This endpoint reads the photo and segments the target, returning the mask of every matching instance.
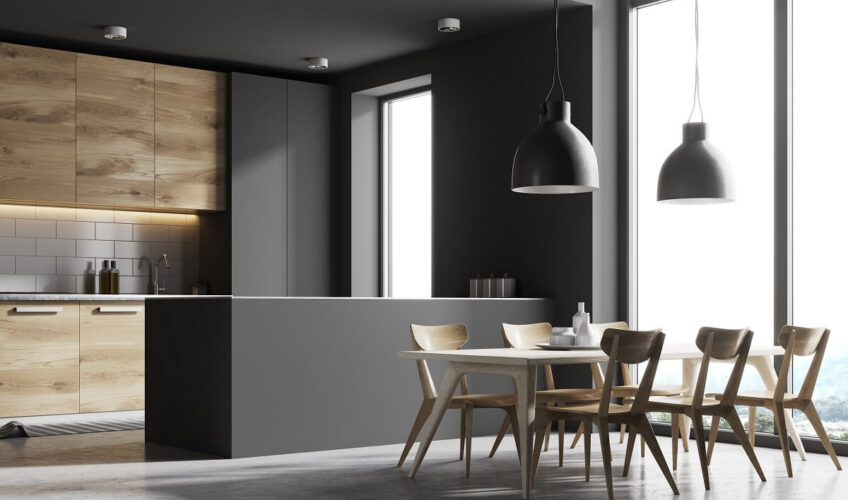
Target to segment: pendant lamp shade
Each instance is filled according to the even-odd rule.
[[[599,189],[598,167],[595,153],[590,142],[570,121],[570,102],[549,100],[540,106],[540,120],[538,126],[523,139],[516,151],[513,163],[511,188],[513,192],[538,194],[569,194],[595,191]]]
[[[660,171],[657,190],[657,201],[662,202],[684,204],[704,204],[730,202],[734,200],[735,193],[728,171],[726,159],[718,149],[707,140],[707,124],[702,122],[691,122],[683,125],[683,142],[668,157],[663,164]]]

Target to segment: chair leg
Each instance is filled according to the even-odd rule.
[[[776,404],[773,410],[774,412],[774,416],[775,426],[777,429],[785,464],[788,477],[793,477],[792,464],[791,466],[790,452],[786,424],[784,406],[781,404]]]
[[[565,420],[557,420],[559,443],[559,466],[562,467],[563,465],[564,447],[565,425]]]
[[[652,426],[644,414],[638,424],[639,431],[663,473],[667,481],[675,495],[679,495],[679,491],[676,484],[651,427]]]
[[[574,449],[579,441],[583,433],[584,428],[584,424],[583,421],[581,421],[575,435],[570,447],[572,449]]]
[[[714,446],[715,444],[719,428],[720,416],[716,415],[712,417],[709,439],[709,444],[707,454],[707,465],[710,465]]]
[[[609,430],[609,422],[605,419],[599,419],[598,424],[605,478],[609,500],[613,500],[612,469],[611,465],[612,459],[611,454]]]
[[[464,458],[464,454],[466,431],[466,418],[467,406],[462,408],[460,418],[460,448],[459,459],[461,462]]]
[[[507,431],[510,427],[510,418],[508,414],[505,416],[495,441],[489,455],[489,458],[493,457],[495,453],[499,447]]]
[[[465,468],[466,472],[465,474],[466,478],[470,477],[471,455],[472,432],[473,416],[473,407],[469,407],[466,412],[466,424],[465,429],[466,433],[465,442]]]
[[[547,412],[541,411],[536,414],[537,422],[537,427],[536,436],[534,444],[533,453],[531,460],[531,465],[532,469],[531,474],[531,487],[533,487],[537,473],[543,442],[543,433],[541,432],[547,425],[549,428],[551,421],[551,417]]]
[[[672,468],[675,472],[677,470],[678,452],[678,443],[680,431],[680,419],[677,413],[671,413],[671,427],[672,449]]]
[[[811,401],[808,406],[802,410],[814,428],[819,438],[838,470],[842,470],[840,463],[836,455],[833,447],[829,439],[815,407]]]
[[[729,423],[737,439],[742,446],[759,476],[764,483],[766,479],[763,473],[756,455],[753,448],[748,440],[740,418],[739,417],[734,407],[730,407],[729,411],[724,416],[725,420]],[[786,436],[786,432],[784,427],[784,439]],[[788,447],[786,450],[786,455],[788,458]]]
[[[705,487],[706,491],[710,489],[709,476],[706,449],[706,442],[703,421],[703,415],[699,412],[694,412],[692,419],[693,423],[700,464]]]
[[[629,472],[629,468],[636,437],[638,432],[637,433],[636,427],[631,425],[630,430],[628,437],[625,459],[622,476],[626,477]]]
[[[591,420],[583,420],[584,436],[584,454],[585,480],[588,482],[590,479],[590,470],[591,448],[591,439],[592,425]]]
[[[626,424],[620,424],[620,429],[619,444],[622,444],[624,442],[627,426]]]
[[[748,428],[749,440],[752,446],[756,445],[755,444],[756,426],[756,413],[757,407],[748,407]]]
[[[687,427],[685,421],[686,415],[680,414],[678,419],[679,423],[680,432],[679,432],[682,442],[683,452],[688,453],[689,451],[689,439],[688,435],[685,435]]]
[[[508,418],[511,426],[513,430],[513,434],[517,453],[518,455],[519,465],[521,461],[521,450],[519,433],[515,431],[518,427],[518,416],[516,407],[512,406],[505,409]]]
[[[420,431],[431,412],[435,399],[425,399],[420,406],[418,413],[411,429],[403,451],[397,464],[397,467],[401,467],[415,442]]]
[[[645,458],[645,438],[640,433],[640,448],[641,446],[640,454],[641,458]]]
[[[549,425],[545,430],[544,452],[545,451],[546,453],[549,449],[549,446],[550,436],[552,425]]]

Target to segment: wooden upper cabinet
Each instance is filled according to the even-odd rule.
[[[3,43],[0,43],[0,199],[65,203],[75,203],[75,53]]]
[[[160,208],[172,208],[206,210],[225,210],[226,204],[226,75],[220,73],[156,64],[155,72],[155,207]]]
[[[76,181],[76,199],[78,203],[112,206],[152,208],[154,204],[154,65],[150,63],[82,54],[78,54],[76,61],[77,90],[76,95],[77,116]]]

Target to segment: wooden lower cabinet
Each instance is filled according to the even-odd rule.
[[[81,302],[79,328],[79,377],[80,381],[79,412],[94,412],[144,409],[144,302]]]
[[[79,303],[75,302],[0,302],[0,416],[6,417],[36,415],[74,413],[79,412]]]

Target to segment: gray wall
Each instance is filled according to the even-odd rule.
[[[244,296],[332,296],[333,259],[332,254],[333,215],[331,167],[333,160],[333,93],[329,86],[235,73],[231,76],[231,144],[232,294]]]
[[[340,221],[339,291],[348,296],[352,291],[350,257],[354,243],[361,237],[346,220],[351,206],[350,187],[357,182],[351,169],[351,95],[355,92],[430,73],[434,99],[433,212],[433,292],[436,297],[468,296],[467,279],[477,273],[512,273],[518,278],[518,294],[527,297],[554,297],[558,303],[555,322],[567,325],[579,299],[592,305],[592,195],[554,196],[522,195],[510,192],[511,165],[515,147],[538,120],[538,106],[547,91],[552,63],[552,19],[548,16],[538,21],[445,48],[433,50],[344,73],[338,78],[340,160],[338,164]],[[590,139],[593,131],[592,11],[590,6],[563,9],[560,30],[563,73],[567,97],[573,104],[574,122]]]
[[[379,209],[380,188],[379,115],[380,111],[378,97],[356,93],[350,96],[351,144],[350,159],[350,230],[352,237],[350,243],[350,296],[374,297],[379,295],[380,256]]]

